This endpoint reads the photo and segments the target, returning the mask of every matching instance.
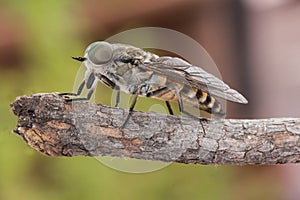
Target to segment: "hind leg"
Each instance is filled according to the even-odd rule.
[[[180,93],[177,89],[176,91],[176,95],[179,107],[179,111],[184,114],[196,120],[204,121],[208,121],[208,119],[206,118],[202,118],[194,115],[190,113],[184,109],[183,101],[181,97]]]

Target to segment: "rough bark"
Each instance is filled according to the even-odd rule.
[[[154,113],[133,112],[128,124],[123,130],[119,128],[128,114],[127,110],[84,102],[66,102],[64,98],[56,94],[35,94],[37,95],[19,97],[11,106],[14,114],[18,116],[18,124],[14,132],[22,136],[29,146],[44,154],[51,156],[88,156],[105,155],[171,162],[207,164],[235,164],[239,165],[296,163],[300,162],[300,119],[285,118],[271,119],[237,120],[230,119],[218,120],[196,121],[192,119],[179,116],[173,116]]]

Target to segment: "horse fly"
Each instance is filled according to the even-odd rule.
[[[195,104],[195,100],[197,99],[196,105],[200,111],[219,116],[224,116],[225,112],[216,97],[220,97],[227,100],[239,103],[246,104],[247,100],[243,96],[216,77],[208,73],[198,66],[194,66],[187,62],[177,57],[159,56],[136,47],[124,44],[111,44],[107,42],[101,41],[90,44],[87,48],[83,57],[71,57],[74,59],[82,62],[87,68],[83,82],[79,86],[77,93],[61,93],[60,95],[80,96],[85,86],[88,91],[87,97],[65,99],[68,101],[89,100],[95,90],[98,81],[117,91],[115,107],[119,105],[120,99],[120,91],[134,95],[128,114],[121,128],[124,128],[130,117],[139,96],[155,98],[165,101],[167,107],[170,114],[173,115],[173,111],[170,102],[174,101],[178,102],[180,112],[193,117],[196,117],[185,110],[184,103],[189,104]]]

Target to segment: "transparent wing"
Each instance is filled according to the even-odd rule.
[[[191,86],[205,91],[212,95],[235,102],[236,102],[245,104],[249,102],[239,93],[236,90],[232,89],[225,83],[221,80],[197,66],[194,66],[183,60],[179,58],[173,57],[169,57],[163,56],[165,57],[160,57],[152,61],[144,63],[139,67],[143,67],[149,70],[152,70],[156,72],[166,76],[172,80],[186,84]]]

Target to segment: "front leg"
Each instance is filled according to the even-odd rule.
[[[73,96],[79,96],[81,94],[86,82],[85,83],[85,79],[80,85],[76,93],[59,93],[60,96],[66,96],[64,95]],[[78,61],[82,62],[86,60],[86,58],[82,57],[73,57],[72,55],[72,59],[74,59]]]
[[[79,96],[81,94],[84,87],[86,84],[86,86],[89,91],[87,95],[87,97],[82,97],[70,99],[66,99],[66,101],[79,101],[90,100],[94,92],[96,86],[95,81],[96,79],[94,73],[90,73],[86,74],[88,75],[86,79],[82,82],[78,89],[77,93],[62,93],[62,95],[64,95]]]
[[[80,85],[76,93],[59,93],[60,96],[66,96],[64,95],[73,96],[79,96],[82,92],[83,89],[85,85],[85,79]]]
[[[119,106],[120,98],[120,87],[113,82],[108,78],[105,76],[100,74],[96,74],[97,78],[103,83],[109,87],[117,91],[116,98],[115,107],[118,107]]]

